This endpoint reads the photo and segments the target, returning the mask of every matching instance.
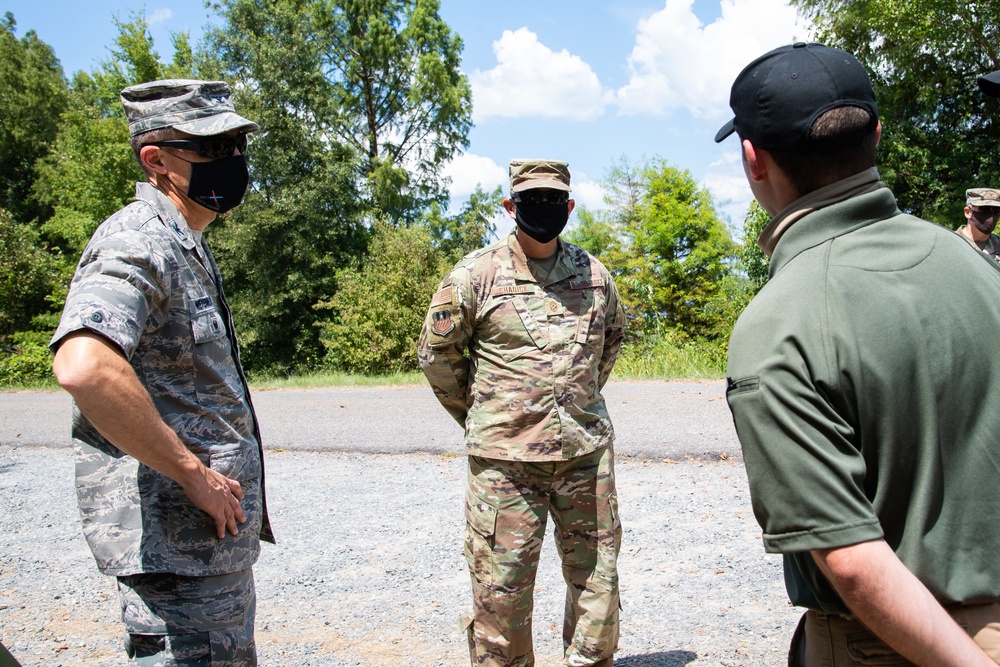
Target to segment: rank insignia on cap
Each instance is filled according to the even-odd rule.
[[[433,313],[433,318],[432,329],[437,334],[443,336],[451,332],[454,327],[454,323],[452,319],[450,310],[445,309]]]

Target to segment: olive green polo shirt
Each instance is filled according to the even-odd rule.
[[[1000,357],[988,352],[1000,327],[1000,271],[986,255],[970,253],[964,240],[934,224],[900,213],[889,189],[881,189],[808,214],[781,237],[772,258],[769,282],[740,317],[730,343],[727,395],[743,450],[754,508],[767,552],[785,554],[786,580],[793,603],[840,613],[845,607],[818,571],[808,550],[844,546],[883,537],[902,561],[942,603],[1000,597],[1000,409]]]

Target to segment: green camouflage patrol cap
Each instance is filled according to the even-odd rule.
[[[149,82],[125,88],[120,96],[129,124],[130,137],[159,128],[170,127],[194,136],[209,136],[221,134],[232,130],[257,131],[260,126],[236,113],[228,85],[224,82],[181,79],[168,79]]]
[[[547,159],[515,159],[510,161],[509,170],[511,194],[517,193],[534,188],[544,188],[558,190],[570,192],[570,174],[567,162]]]
[[[1000,207],[1000,190],[989,188],[975,188],[966,190],[967,201],[967,205],[974,206],[981,206]]]

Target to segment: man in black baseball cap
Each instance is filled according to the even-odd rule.
[[[993,491],[1000,464],[996,451],[1000,412],[985,408],[1000,402],[1000,357],[983,358],[977,339],[1000,326],[1000,271],[954,234],[938,226],[902,213],[873,165],[881,131],[873,89],[864,67],[849,53],[816,43],[780,47],[751,62],[738,76],[730,92],[734,118],[719,131],[716,142],[736,133],[740,139],[745,172],[756,198],[773,217],[757,241],[771,259],[769,282],[741,315],[730,340],[727,396],[743,451],[754,507],[767,552],[783,554],[787,593],[794,604],[808,608],[792,640],[788,664],[826,667],[857,664],[992,665],[1000,658],[1000,526],[1000,495]]]

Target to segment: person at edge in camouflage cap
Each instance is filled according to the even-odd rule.
[[[248,186],[247,135],[259,127],[236,113],[226,83],[216,81],[162,80],[130,87],[121,92],[134,153],[148,181],[136,184],[136,201],[106,219],[95,232],[77,266],[59,325],[50,344],[55,353],[53,369],[60,385],[75,398],[72,433],[77,455],[76,478],[83,530],[101,573],[117,576],[127,655],[140,665],[257,665],[254,637],[255,593],[252,571],[262,540],[273,542],[264,496],[263,456],[258,426],[241,366],[234,328],[218,269],[202,233],[214,219],[240,203]]]
[[[1000,190],[985,188],[975,188],[966,190],[967,202],[964,211],[967,223],[956,229],[956,233],[966,240],[969,244],[986,254],[995,260],[1000,261],[1000,237],[992,233],[996,226],[1000,212]]]
[[[939,226],[903,213],[874,166],[881,130],[873,88],[866,69],[849,52],[802,42],[768,52],[743,69],[732,86],[730,104],[736,116],[716,134],[716,142],[738,134],[746,176],[756,199],[772,217],[757,242],[770,258],[770,280],[739,317],[729,344],[727,397],[744,456],[754,513],[762,528],[765,550],[783,555],[786,589],[793,604],[807,608],[793,637],[788,665],[822,667],[865,664],[985,667],[1000,659],[1000,495],[997,491],[1000,432],[1000,357],[981,354],[983,333],[1000,330],[1000,267]]]
[[[534,664],[531,626],[533,587],[548,514],[552,515],[567,591],[563,637],[565,664],[611,666],[619,635],[619,588],[616,562],[621,540],[614,475],[613,430],[601,391],[610,374],[622,342],[625,319],[611,275],[602,264],[579,247],[558,239],[573,209],[568,164],[553,160],[513,160],[510,164],[510,196],[502,204],[517,228],[506,238],[463,258],[443,281],[431,301],[419,342],[418,361],[439,401],[464,429],[468,460],[465,553],[472,579],[473,611],[460,619],[469,642],[471,663],[479,667],[526,667]]]

